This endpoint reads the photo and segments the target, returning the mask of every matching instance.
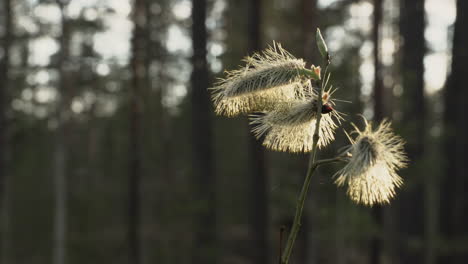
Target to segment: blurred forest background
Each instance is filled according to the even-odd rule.
[[[266,47],[275,39],[296,56],[320,65],[314,34],[317,27],[321,28],[332,55],[333,85],[339,87],[335,97],[353,102],[337,104],[337,110],[348,113],[347,120],[359,122],[358,112],[375,121],[387,116],[406,141],[411,164],[401,172],[406,182],[391,205],[368,208],[351,203],[342,189],[335,186],[331,177],[338,167],[324,167],[314,177],[298,242],[293,254],[293,263],[426,263],[468,263],[468,141],[468,107],[468,0],[148,0],[2,0],[0,8],[0,191],[1,216],[0,262],[5,263],[195,263],[195,264],[277,263],[280,227],[291,225],[297,196],[305,174],[307,156],[264,151],[250,134],[246,118],[215,117],[207,89],[224,70],[236,68],[243,57]],[[319,155],[329,157],[347,142],[340,129],[337,141]]]

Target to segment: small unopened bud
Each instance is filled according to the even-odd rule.
[[[327,46],[323,38],[319,28],[317,28],[316,35],[316,40],[319,51],[323,59],[328,60],[329,60],[329,55]]]

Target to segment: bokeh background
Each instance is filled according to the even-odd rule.
[[[262,149],[249,132],[247,118],[215,117],[207,89],[227,69],[237,68],[243,57],[278,41],[293,54],[317,65],[322,64],[315,45],[315,29],[321,27],[332,56],[332,84],[339,89],[334,96],[352,103],[339,102],[336,108],[348,114],[346,118],[362,126],[361,113],[370,120],[391,119],[396,131],[407,140],[406,148],[411,160],[409,168],[400,172],[406,182],[390,205],[369,208],[349,202],[344,189],[334,186],[332,175],[339,167],[325,166],[314,176],[298,241],[293,253],[293,263],[327,264],[376,263],[468,263],[468,200],[465,193],[468,187],[468,130],[466,101],[468,97],[468,1],[461,0],[75,0],[2,0],[0,7],[0,198],[1,212],[0,261],[5,264],[36,263],[127,263],[264,264],[278,262],[281,226],[288,228],[294,215],[296,197],[305,175],[307,155],[276,153]],[[340,128],[335,142],[319,154],[329,158],[348,142]]]

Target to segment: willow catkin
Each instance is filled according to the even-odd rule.
[[[356,139],[350,139],[352,144],[345,149],[351,156],[348,163],[339,171],[334,175],[337,177],[335,183],[340,186],[347,186],[347,194],[354,202],[369,205],[389,203],[390,199],[394,197],[396,188],[402,185],[402,178],[397,174],[397,170],[406,166],[406,156],[403,149],[404,142],[400,137],[395,135],[392,130],[388,121],[383,121],[376,130],[372,130],[372,125],[366,121],[366,126],[362,131],[355,127]]]
[[[287,101],[295,99],[303,94],[301,83],[307,81],[311,76],[303,73],[312,71],[305,68],[305,62],[301,59],[296,58],[285,50],[279,44],[276,44],[261,53],[257,53],[252,56],[245,58],[246,66],[240,69],[227,72],[227,77],[219,81],[215,87],[211,88],[215,111],[219,115],[231,116],[260,111],[265,111],[273,109],[277,102]],[[318,68],[313,68],[315,73]]]
[[[252,131],[257,138],[263,140],[263,145],[268,148],[276,151],[297,152],[307,152],[311,151],[313,143],[313,137],[317,121],[317,102],[316,97],[303,98],[294,100],[277,105],[277,108],[271,111],[251,116]],[[323,114],[320,125],[318,147],[320,148],[327,145],[334,140],[334,132],[337,127],[335,121],[340,122],[341,117],[338,112],[334,111],[327,114]]]

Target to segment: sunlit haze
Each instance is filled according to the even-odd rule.
[[[427,0],[425,8],[427,13],[427,19],[426,38],[429,49],[425,59],[425,73],[426,91],[431,94],[442,88],[445,82],[450,56],[449,26],[455,21],[455,0]],[[94,36],[94,48],[105,59],[114,58],[122,64],[129,60],[129,43],[132,27],[129,17],[131,8],[129,1],[123,1],[73,0],[67,10],[69,16],[76,16],[88,7],[99,6],[107,6],[113,9],[115,13],[106,15],[104,19],[106,30]],[[341,45],[353,39],[347,38],[346,30],[359,30],[370,35],[371,26],[372,6],[369,2],[359,2],[351,6],[349,10],[351,16],[344,28],[334,28],[326,32],[329,38],[329,44],[331,51],[339,54]],[[31,41],[30,46],[32,53],[30,60],[31,65],[47,65],[51,55],[57,51],[58,45],[52,37],[42,37]],[[168,28],[166,46],[169,52],[180,53],[190,56],[191,52],[191,41],[187,31],[175,23]],[[363,84],[362,90],[364,95],[370,95],[373,79],[372,46],[370,42],[362,43],[361,54],[365,60],[359,70]],[[35,15],[45,22],[52,23],[58,23],[60,19],[60,10],[53,4],[43,4],[34,9]],[[384,36],[382,43],[382,60],[385,65],[392,64],[396,47],[392,36]],[[177,20],[181,21],[189,18],[191,14],[191,2],[187,0],[176,1],[172,8],[172,13]],[[209,47],[209,53],[213,59],[223,54],[223,46],[213,42]],[[33,23],[26,18],[21,18],[20,23],[28,29],[35,30]],[[223,68],[220,61],[211,59],[211,66],[215,71],[219,71]],[[318,2],[321,7],[326,7],[337,1],[331,0],[323,0]],[[86,17],[91,20],[96,19],[96,14],[89,10]],[[109,70],[102,65],[98,68],[100,73],[104,73]],[[178,85],[175,90],[184,90],[183,85]],[[178,98],[187,92],[178,92]]]

